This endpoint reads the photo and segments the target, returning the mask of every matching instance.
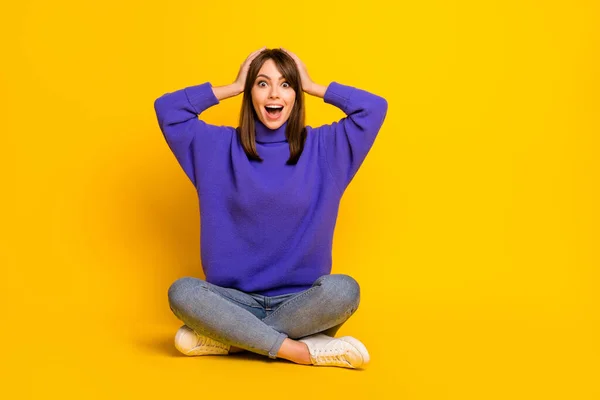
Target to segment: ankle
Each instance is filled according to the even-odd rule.
[[[298,346],[298,359],[297,363],[304,364],[308,365],[312,363],[308,346],[304,343],[296,341],[296,342]]]
[[[306,344],[292,339],[286,338],[282,344],[277,354],[277,357],[280,358],[286,359],[295,363],[309,365],[307,364],[312,364],[308,347]]]

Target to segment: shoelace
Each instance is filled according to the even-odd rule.
[[[335,364],[352,365],[349,361],[345,359],[346,349],[340,354],[325,354],[330,353],[334,351],[339,351],[339,349],[316,349],[314,357],[316,361],[331,364]]]
[[[226,349],[226,345],[222,344],[221,342],[215,341],[209,337],[196,335],[196,336],[198,340],[195,347],[193,348],[202,347],[209,347],[222,349]]]

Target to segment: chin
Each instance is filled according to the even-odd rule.
[[[277,129],[283,125],[287,120],[286,118],[285,120],[281,120],[275,121],[264,120],[262,121],[264,125],[273,130]]]

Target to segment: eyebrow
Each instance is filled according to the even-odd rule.
[[[257,75],[257,78],[263,76],[261,77],[265,77],[270,80],[271,78],[268,76],[264,74],[261,74]],[[285,79],[282,75],[279,79],[280,80]]]

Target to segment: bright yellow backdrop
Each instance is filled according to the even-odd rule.
[[[379,1],[227,2],[137,2],[26,1],[4,8],[0,23],[3,59],[1,66],[3,151],[2,242],[2,385],[9,398],[245,398],[262,396],[292,398],[498,399],[599,399],[599,212],[600,8],[596,1],[434,1],[391,3]],[[380,94],[389,101],[388,116],[374,147],[343,198],[334,241],[334,272],[352,274],[362,286],[362,305],[340,332],[363,340],[373,360],[365,371],[300,366],[253,355],[205,358],[180,356],[171,343],[180,323],[169,310],[166,290],[177,277],[200,276],[199,217],[194,189],[163,140],[153,109],[153,100],[164,93],[208,81],[216,85],[232,83],[245,56],[262,46],[290,48],[304,61],[313,80],[325,85],[333,80]],[[241,100],[238,96],[208,110],[202,117],[213,124],[236,125]],[[315,126],[343,118],[342,111],[308,95],[308,124]]]

